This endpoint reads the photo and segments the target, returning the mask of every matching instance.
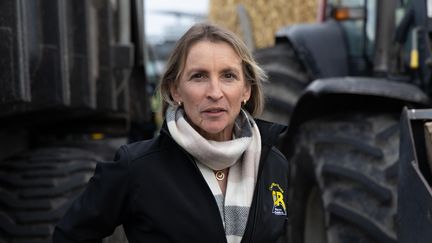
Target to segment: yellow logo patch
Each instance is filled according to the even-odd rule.
[[[284,200],[284,196],[283,194],[284,192],[280,186],[276,183],[272,183],[269,188],[269,189],[272,193],[273,204],[272,213],[276,215],[286,215],[286,208]]]

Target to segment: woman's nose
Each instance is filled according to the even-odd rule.
[[[218,100],[222,98],[223,96],[223,94],[219,80],[216,78],[212,78],[209,84],[209,85],[207,93],[208,98],[212,99],[213,100]]]

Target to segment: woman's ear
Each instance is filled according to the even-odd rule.
[[[181,101],[179,91],[178,93],[178,88],[177,83],[176,85],[175,83],[170,86],[170,91],[171,97],[172,97],[174,102],[178,102]]]
[[[242,100],[246,100],[246,101],[250,99],[251,93],[251,86],[248,82],[245,86],[242,97]]]

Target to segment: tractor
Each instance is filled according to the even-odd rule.
[[[398,193],[398,217],[399,221],[398,228],[398,239],[400,243],[423,242],[429,242],[432,238],[432,165],[432,109],[409,109],[405,108],[402,113],[400,130],[401,128]]]
[[[290,242],[302,243],[321,242],[335,243],[350,242],[399,242],[429,242],[432,229],[425,224],[412,230],[422,222],[413,223],[417,217],[412,212],[430,223],[431,217],[430,204],[415,211],[413,207],[430,203],[431,174],[428,168],[429,164],[419,167],[426,171],[423,185],[428,185],[429,196],[413,197],[415,184],[410,184],[406,179],[418,174],[405,175],[407,166],[402,160],[412,162],[417,148],[407,146],[410,130],[403,129],[405,135],[401,137],[401,129],[417,118],[410,111],[429,107],[432,93],[430,35],[432,28],[432,1],[418,0],[331,0],[320,1],[319,22],[292,25],[281,29],[276,35],[275,46],[255,51],[256,58],[269,75],[269,81],[264,86],[268,101],[266,117],[288,125],[287,133],[280,140],[280,148],[291,163],[290,185],[288,202],[289,228],[288,237]],[[419,241],[409,241],[410,232],[417,232]],[[407,118],[399,120],[405,106]],[[419,200],[407,203],[414,198]]]
[[[151,137],[154,129],[153,114],[150,108],[150,94],[153,86],[145,71],[147,61],[144,37],[144,0],[2,0],[0,4],[0,188],[0,242],[50,242],[54,227],[72,201],[83,189],[94,171],[96,163],[111,160],[119,145],[128,141]],[[104,242],[124,242],[123,234],[116,233],[110,238]]]

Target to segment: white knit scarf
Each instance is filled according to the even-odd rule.
[[[225,232],[228,243],[240,242],[244,234],[255,187],[261,151],[261,137],[257,126],[251,115],[246,111],[242,109],[239,115],[235,121],[234,130],[234,135],[235,139],[220,142],[208,140],[201,136],[186,120],[184,116],[184,109],[171,106],[167,110],[166,117],[168,129],[172,137],[177,143],[194,157],[201,172],[212,192],[219,207],[220,212],[225,229]],[[225,197],[223,195],[214,174],[213,170],[220,170],[230,167],[229,171]]]

